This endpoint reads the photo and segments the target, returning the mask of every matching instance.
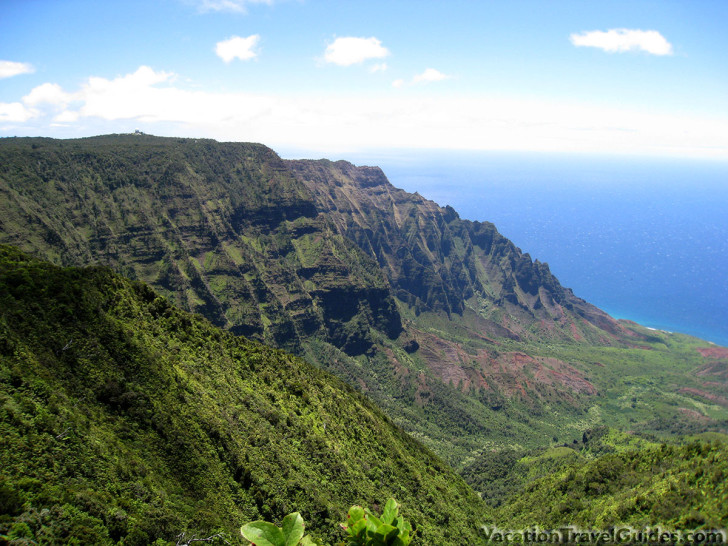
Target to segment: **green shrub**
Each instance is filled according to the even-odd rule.
[[[297,512],[287,515],[283,520],[281,529],[274,524],[264,521],[256,521],[248,523],[241,527],[241,534],[255,546],[317,546],[308,536],[304,536],[304,531],[305,525],[302,516]]]
[[[381,516],[378,517],[369,510],[358,506],[351,507],[348,513],[348,521],[344,528],[348,534],[345,546],[407,546],[411,540],[412,529],[410,524],[399,515],[399,505],[395,500],[390,498],[387,502]]]
[[[411,542],[412,526],[399,513],[399,505],[395,500],[390,498],[387,502],[381,515],[377,516],[368,509],[353,505],[349,510],[346,524],[340,525],[348,534],[347,540],[338,546],[406,546]],[[288,514],[283,520],[281,529],[272,523],[264,521],[256,521],[245,524],[241,528],[241,534],[255,546],[317,546],[309,537],[304,535],[305,524],[299,512]]]

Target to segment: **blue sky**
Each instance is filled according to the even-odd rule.
[[[728,1],[655,1],[429,1],[203,0],[86,1],[2,0],[0,4],[0,136],[76,137],[138,129],[152,134],[263,142],[277,150],[296,150],[318,156],[377,149],[456,149],[596,153],[728,159]]]

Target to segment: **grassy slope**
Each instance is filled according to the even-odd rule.
[[[372,403],[338,380],[299,359],[224,332],[199,317],[178,310],[146,286],[123,279],[105,268],[65,269],[34,260],[8,247],[0,247],[0,484],[1,530],[44,542],[149,544],[155,539],[171,542],[181,532],[204,534],[222,531],[234,538],[241,522],[261,517],[278,522],[288,512],[300,509],[314,536],[332,541],[349,505],[360,502],[372,506],[392,496],[403,504],[404,515],[415,524],[421,544],[472,543],[484,506],[463,481],[423,447],[396,428]]]

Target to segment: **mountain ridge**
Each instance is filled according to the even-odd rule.
[[[545,263],[533,260],[500,234],[492,223],[462,220],[452,207],[442,207],[420,196],[393,187],[379,167],[357,167],[348,162],[298,160],[288,162],[316,198],[320,209],[331,215],[340,232],[358,244],[360,248],[376,258],[381,268],[386,271],[398,298],[411,306],[424,305],[428,310],[462,314],[466,306],[466,301],[476,295],[490,299],[494,306],[509,305],[519,307],[531,313],[544,309],[550,319],[564,317],[563,307],[574,309],[579,316],[612,333],[620,331],[617,321],[562,287]],[[434,277],[432,292],[426,293],[422,284],[411,281],[428,276]],[[391,253],[404,264],[397,267]],[[474,247],[481,250],[481,256],[474,256]],[[390,214],[395,222],[387,222],[386,212]],[[456,238],[460,239],[461,250],[456,245]],[[431,227],[436,227],[444,233],[439,234]],[[508,311],[515,312],[515,307],[509,307]]]

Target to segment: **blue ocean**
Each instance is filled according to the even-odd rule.
[[[622,158],[494,152],[430,152],[414,151],[363,155],[353,159],[358,164],[379,164],[395,186],[420,194],[441,204],[454,206],[462,218],[493,222],[500,232],[535,259],[546,262],[562,284],[615,317],[630,319],[654,328],[691,334],[728,347],[728,162],[688,160]]]

